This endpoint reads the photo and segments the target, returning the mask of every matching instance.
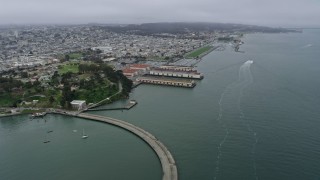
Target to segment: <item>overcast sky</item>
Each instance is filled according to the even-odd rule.
[[[307,26],[320,27],[320,0],[0,0],[0,24],[51,24],[70,23],[74,24],[85,23],[133,23],[156,22],[196,22],[209,22],[238,23],[258,25],[277,26],[287,27],[290,26]]]

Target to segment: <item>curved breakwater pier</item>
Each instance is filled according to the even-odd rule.
[[[162,180],[178,180],[178,174],[177,169],[174,158],[173,157],[169,151],[162,142],[161,142],[154,136],[148,132],[134,125],[124,121],[108,117],[91,114],[85,113],[81,113],[77,114],[69,113],[54,112],[52,113],[67,115],[92,120],[106,123],[122,128],[134,134],[143,140],[154,150],[158,157],[162,166],[163,174]]]

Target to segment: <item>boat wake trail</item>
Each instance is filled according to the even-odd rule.
[[[219,114],[217,120],[222,127],[225,131],[225,134],[221,142],[219,143],[218,148],[218,152],[216,166],[215,170],[216,174],[220,174],[219,173],[220,158],[222,153],[221,149],[223,145],[228,137],[229,133],[229,130],[226,124],[221,121],[223,113],[222,102],[228,87],[223,91],[223,92],[220,97],[219,104]],[[217,178],[217,177],[215,174],[214,180],[218,179]]]
[[[250,69],[250,67],[253,62],[254,61],[249,60],[242,65],[239,70],[239,81],[242,85],[242,87],[240,89],[238,100],[238,109],[240,114],[240,118],[246,126],[249,133],[250,132],[252,134],[253,138],[252,151],[251,150],[252,156],[253,166],[254,176],[256,180],[258,180],[259,179],[257,174],[256,159],[255,154],[256,156],[256,146],[258,142],[258,139],[257,134],[251,126],[249,122],[247,121],[245,121],[245,115],[241,107],[241,103],[243,96],[244,91],[246,87],[248,87],[252,82],[253,84],[253,78]]]
[[[223,92],[220,97],[219,104],[219,114],[216,120],[220,125],[225,132],[224,136],[218,145],[217,149],[218,149],[217,159],[216,163],[214,180],[216,180],[220,174],[220,165],[222,153],[222,149],[230,134],[230,130],[225,119],[223,122],[223,112],[227,113],[236,110],[239,118],[245,126],[247,132],[251,133],[253,138],[253,142],[251,152],[252,162],[252,166],[255,179],[258,180],[257,170],[255,158],[256,151],[256,147],[258,140],[257,134],[252,127],[249,122],[245,117],[245,113],[243,111],[241,107],[242,100],[244,93],[245,89],[253,82],[253,78],[249,67],[253,64],[253,60],[249,60],[243,63],[239,69],[239,75],[238,80],[228,85]]]

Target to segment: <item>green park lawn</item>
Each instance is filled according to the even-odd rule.
[[[212,48],[209,46],[206,46],[199,48],[191,52],[186,55],[186,58],[195,58],[206,52],[210,50]]]
[[[14,99],[9,93],[5,93],[5,94],[0,95],[0,107],[3,107],[12,106],[14,101],[15,101],[15,97]]]
[[[82,57],[82,54],[80,53],[72,53],[70,54],[69,55],[70,59],[78,59]]]
[[[77,64],[65,64],[60,68],[59,69],[59,73],[60,75],[64,74],[68,72],[77,73],[79,72],[79,68],[78,70],[79,65]]]

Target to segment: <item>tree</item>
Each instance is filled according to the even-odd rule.
[[[90,64],[90,72],[96,72],[100,69],[99,68],[96,64]]]
[[[34,81],[33,84],[33,85],[37,87],[38,85],[39,87],[41,83],[37,80],[38,81]]]
[[[74,99],[75,95],[75,91],[71,91],[71,89],[69,85],[65,85],[62,91],[62,97],[60,103],[60,104],[62,107],[66,107],[67,104],[67,108],[70,108],[70,102]]]
[[[21,77],[24,78],[28,78],[28,73],[26,72],[21,72]]]
[[[102,84],[103,83],[103,79],[99,73],[97,72],[95,72],[94,75],[94,79],[98,81],[98,83]]]
[[[16,108],[17,106],[17,102],[15,101],[12,106],[12,107]]]
[[[96,49],[96,53],[99,54],[103,53],[102,52],[102,50],[98,49]]]
[[[66,54],[64,60],[67,61],[71,60],[70,59],[70,57],[67,53],[67,56]]]
[[[123,74],[121,71],[117,71],[118,76],[120,77],[120,81],[122,85],[122,93],[124,96],[128,96],[130,91],[131,91],[133,84],[133,82],[125,76]]]
[[[52,77],[52,78],[56,78],[61,76],[59,74],[58,71],[55,71]]]
[[[65,84],[69,82],[69,81],[72,77],[72,72],[68,72],[64,74],[63,73],[61,83]]]
[[[65,107],[66,101],[63,97],[62,97],[60,101],[60,105],[63,107]]]
[[[53,96],[50,96],[49,101],[51,105],[55,100]]]
[[[81,89],[85,89],[85,85],[86,83],[84,79],[81,79],[79,83],[79,88]]]
[[[54,86],[55,85],[56,85],[60,83],[61,78],[57,70],[56,72],[55,70],[54,74],[51,79]]]

